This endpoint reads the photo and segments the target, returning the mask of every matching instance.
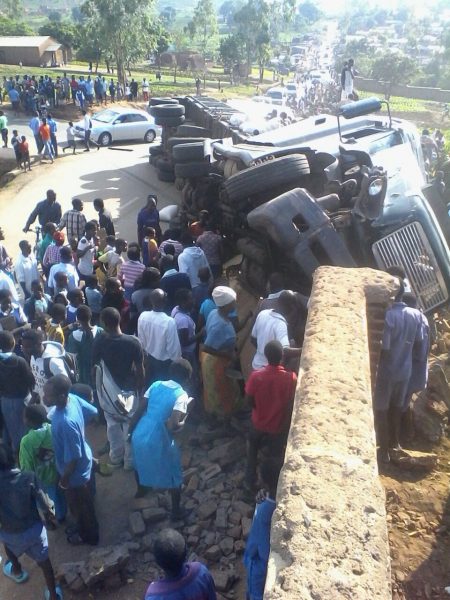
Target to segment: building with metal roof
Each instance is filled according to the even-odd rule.
[[[19,65],[20,62],[24,66],[56,66],[64,62],[64,48],[59,42],[48,36],[0,36],[0,64],[12,64]]]

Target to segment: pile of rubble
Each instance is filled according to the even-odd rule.
[[[237,598],[236,584],[243,577],[242,557],[251,525],[254,507],[241,499],[245,467],[245,436],[229,427],[212,430],[201,424],[196,429],[182,431],[182,439],[176,441],[181,445],[184,477],[182,504],[188,513],[184,521],[174,522],[170,520],[171,499],[168,492],[161,493],[151,492],[143,498],[134,499],[130,508],[129,521],[129,531],[121,536],[119,547],[95,550],[84,563],[68,563],[60,566],[59,573],[71,590],[78,592],[92,587],[120,585],[131,579],[141,579],[147,583],[159,576],[152,551],[155,537],[160,530],[167,527],[174,527],[184,535],[188,546],[189,560],[199,560],[209,567],[221,598]],[[117,559],[115,570],[110,566],[114,555]],[[99,564],[102,556],[105,560],[103,569]]]

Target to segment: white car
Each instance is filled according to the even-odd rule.
[[[91,116],[92,125],[91,138],[102,146],[107,146],[116,141],[139,141],[149,143],[153,142],[157,136],[161,136],[161,127],[155,124],[153,117],[144,111],[131,108],[115,107],[102,110],[96,113]]]

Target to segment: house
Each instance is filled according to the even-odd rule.
[[[0,64],[12,64],[17,65],[21,62],[23,66],[54,66],[65,62],[64,57],[63,46],[59,42],[48,36],[0,36]]]

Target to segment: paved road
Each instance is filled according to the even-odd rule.
[[[112,212],[118,233],[129,241],[136,240],[136,214],[145,203],[146,196],[150,193],[156,193],[159,199],[158,204],[160,208],[179,201],[180,196],[172,184],[163,183],[157,179],[155,169],[148,164],[148,144],[130,144],[83,153],[81,147],[77,155],[62,155],[53,164],[44,164],[36,165],[31,172],[23,173],[4,189],[0,190],[0,224],[6,233],[6,245],[11,255],[15,255],[18,243],[24,236],[22,229],[30,212],[38,201],[44,198],[47,189],[54,189],[63,211],[70,208],[72,198],[79,197],[84,201],[86,218],[92,218],[96,216],[92,203],[95,198],[102,198],[107,208]],[[34,235],[30,233],[26,235],[32,243]]]

